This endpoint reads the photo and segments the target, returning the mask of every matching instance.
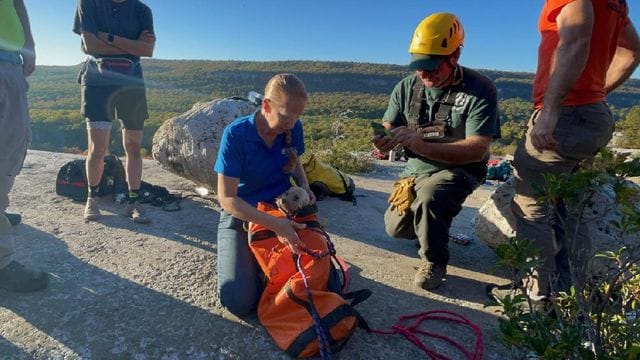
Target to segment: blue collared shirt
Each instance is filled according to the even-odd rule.
[[[224,129],[215,165],[214,171],[227,177],[239,178],[238,196],[255,207],[259,201],[272,202],[274,198],[282,193],[291,186],[289,174],[284,174],[282,169],[288,163],[288,156],[285,150],[286,146],[284,134],[278,135],[270,148],[265,143],[258,133],[255,124],[255,113],[237,119]],[[305,152],[302,123],[298,120],[291,131],[291,145],[299,156]]]

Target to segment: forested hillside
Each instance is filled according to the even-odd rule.
[[[379,120],[385,110],[389,94],[397,82],[410,73],[405,66],[361,63],[301,61],[261,62],[171,60],[144,60],[143,65],[147,81],[150,115],[145,128],[144,148],[150,152],[153,133],[166,120],[189,109],[195,102],[206,101],[221,97],[244,96],[251,90],[262,91],[267,80],[277,72],[294,72],[304,81],[312,99],[303,117],[310,145],[326,146],[327,141],[335,144],[336,137],[352,150],[370,150],[368,120]],[[29,95],[33,122],[33,149],[77,152],[86,149],[86,134],[85,125],[79,113],[80,93],[76,80],[79,66],[40,66],[29,79],[30,87]],[[529,73],[519,73],[489,70],[480,71],[495,82],[498,89],[503,127],[503,139],[495,143],[494,152],[510,152],[514,141],[522,132],[531,108],[530,98],[533,75]],[[632,108],[640,103],[640,80],[631,80],[608,98],[617,119],[624,120],[628,135],[639,134],[637,120],[640,116],[640,108]],[[113,136],[111,150],[116,153],[122,153],[119,136]],[[637,141],[630,139],[631,147]]]

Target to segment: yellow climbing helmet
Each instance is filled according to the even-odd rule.
[[[464,30],[460,21],[456,16],[450,13],[436,13],[424,18],[416,28],[408,51],[412,54],[411,68],[415,69],[419,68],[427,70],[433,70],[437,68],[444,57],[453,54],[464,43]]]

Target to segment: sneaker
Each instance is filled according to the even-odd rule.
[[[423,263],[416,273],[414,280],[415,285],[425,290],[431,290],[436,288],[440,286],[446,276],[446,266],[441,265],[437,265],[427,261]]]
[[[127,204],[122,214],[137,223],[144,224],[148,223],[152,220],[146,216],[144,210],[138,204],[135,203],[131,204]]]
[[[493,301],[499,304],[504,299],[508,296],[512,298],[518,295],[524,295],[528,297],[531,303],[532,309],[535,311],[545,311],[549,310],[549,299],[544,296],[535,296],[531,294],[525,295],[524,291],[512,283],[502,285],[490,284],[486,286],[486,292],[488,297]],[[528,303],[526,300],[521,305],[526,308]]]
[[[11,213],[7,213],[5,212],[4,214],[7,218],[12,226],[14,226],[20,224],[22,219],[20,214]]]
[[[511,299],[517,295],[523,295],[522,290],[518,289],[514,283],[510,283],[505,285],[489,284],[486,287],[486,293],[490,300],[497,302],[503,299],[507,296],[511,296]]]
[[[84,219],[87,221],[94,221],[98,219],[101,215],[99,208],[99,201],[97,198],[89,197],[88,196],[84,213]]]
[[[17,262],[17,261],[13,261],[7,266],[0,270],[0,288],[8,291],[24,293],[38,291],[44,289],[48,286],[49,280],[47,273],[39,271],[32,270]]]

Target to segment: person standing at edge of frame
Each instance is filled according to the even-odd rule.
[[[156,39],[150,7],[138,0],[78,0],[73,31],[81,36],[82,50],[89,56],[83,65],[78,79],[81,86],[81,112],[86,120],[88,136],[88,154],[86,164],[86,170],[89,187],[88,196],[83,218],[88,221],[96,221],[100,216],[98,199],[94,196],[97,192],[104,168],[104,157],[108,149],[112,121],[118,118],[121,123],[124,149],[126,154],[126,178],[129,189],[129,200],[122,214],[138,223],[146,223],[150,222],[139,202],[139,192],[142,175],[142,162],[141,147],[144,121],[148,118],[147,102],[140,57],[152,57]]]
[[[0,0],[0,143],[2,147],[0,154],[0,289],[16,292],[29,292],[41,290],[48,286],[49,278],[46,273],[32,270],[14,260],[15,243],[12,231],[12,223],[5,213],[9,203],[8,195],[23,164],[31,134],[27,95],[28,84],[25,79],[34,72],[36,53],[28,16],[23,0]]]
[[[541,39],[538,56],[538,65],[533,88],[534,109],[524,139],[519,143],[514,155],[515,195],[511,204],[516,220],[516,236],[531,240],[540,250],[544,264],[535,270],[537,274],[524,283],[531,300],[544,303],[556,293],[568,290],[572,284],[569,257],[578,264],[585,264],[592,255],[590,233],[586,223],[578,223],[575,211],[561,202],[553,209],[537,201],[538,195],[534,185],[544,186],[543,174],[566,174],[577,170],[585,159],[589,159],[608,143],[614,131],[614,120],[605,97],[627,80],[640,63],[640,39],[628,16],[627,0],[547,0],[544,5],[538,22]],[[512,285],[502,286],[491,285],[487,288],[489,297],[501,299],[517,290]],[[565,237],[561,230],[563,222],[571,235]],[[579,278],[587,274],[572,274]],[[557,214],[565,218],[561,219],[550,214]]]

